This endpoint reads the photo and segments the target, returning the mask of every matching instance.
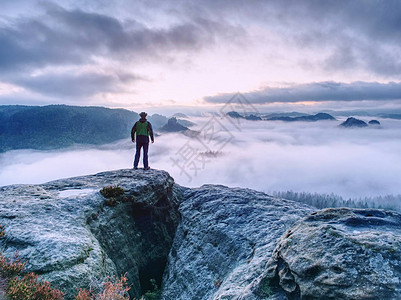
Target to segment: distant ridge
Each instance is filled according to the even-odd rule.
[[[232,118],[243,119],[257,121],[261,120],[274,121],[278,121],[276,120],[288,122],[301,121],[313,121],[311,122],[322,120],[336,120],[334,117],[327,113],[318,113],[314,115],[310,115],[299,113],[294,112],[290,113],[276,113],[262,116],[262,117],[252,114],[244,116],[235,111],[231,111],[226,114]]]
[[[103,107],[85,107],[61,105],[37,106],[0,106],[0,152],[16,149],[33,149],[44,150],[64,148],[76,144],[91,144],[96,145],[109,143],[124,138],[129,138],[130,131],[134,123],[139,117],[137,113],[123,109],[111,109]]]
[[[327,113],[318,113],[314,115],[297,116],[295,117],[283,116],[271,117],[266,120],[272,121],[279,120],[288,122],[301,121],[313,121],[311,122],[322,120],[336,120],[334,117]]]

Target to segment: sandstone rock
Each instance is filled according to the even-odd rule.
[[[167,124],[163,126],[160,130],[166,132],[178,132],[188,130],[188,128],[182,125],[178,122],[177,118],[173,117],[169,119]]]
[[[250,299],[254,297],[250,288],[255,280],[262,275],[279,238],[294,222],[312,211],[307,205],[291,201],[276,199],[262,193],[247,189],[231,188],[222,186],[206,185],[197,189],[187,190],[184,195],[184,200],[180,208],[182,218],[169,257],[163,281],[162,299]]]
[[[15,185],[0,188],[0,223],[6,226],[6,237],[0,240],[0,246],[10,258],[17,249],[21,258],[28,260],[27,270],[36,272],[50,281],[57,288],[67,292],[66,299],[71,299],[77,288],[99,285],[108,276],[126,274],[132,287],[130,296],[138,298],[150,287],[150,279],[155,279],[159,285],[163,282],[161,298],[166,300],[241,299],[251,300],[274,299],[401,299],[401,215],[395,212],[370,209],[327,209],[316,212],[306,204],[275,198],[253,190],[212,185],[207,185],[194,189],[183,188],[175,184],[172,178],[165,171],[119,170],[99,174],[59,180],[39,185]],[[118,184],[125,193],[109,203],[99,192],[101,188]]]
[[[261,277],[261,283],[253,288],[259,295],[267,298],[278,294],[289,299],[401,299],[401,215],[395,212],[370,209],[343,209],[326,209],[312,214],[294,224],[281,238],[266,269],[265,275]]]
[[[75,294],[77,288],[88,288],[90,283],[100,282],[108,276],[126,274],[132,286],[131,295],[138,297],[150,287],[149,279],[154,278],[160,283],[166,261],[179,220],[178,208],[181,190],[167,172],[154,170],[147,171],[139,170],[120,170],[87,176],[59,180],[39,185],[14,185],[0,188],[0,224],[6,225],[6,238],[1,241],[1,246],[5,249],[4,253],[11,258],[17,249],[21,258],[28,261],[27,270],[36,272],[46,278],[56,287],[66,292],[68,300]],[[104,186],[117,185],[125,190],[123,202],[113,207],[105,206],[105,199],[99,192]]]

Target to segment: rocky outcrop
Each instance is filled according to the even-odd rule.
[[[362,127],[366,127],[368,126],[367,123],[359,119],[357,119],[353,117],[348,117],[346,121],[342,122],[339,126],[347,128],[353,128],[357,127],[361,128]]]
[[[392,211],[361,209],[343,209],[326,209],[312,214],[294,224],[281,238],[267,267],[266,273],[254,290],[267,298],[275,294],[290,299],[401,299],[401,215]]]
[[[55,181],[40,185],[27,185],[9,186],[0,188],[0,224],[6,225],[6,239],[1,241],[1,246],[5,248],[5,254],[11,258],[16,250],[23,260],[28,259],[27,270],[36,272],[46,278],[56,287],[67,293],[67,299],[71,299],[77,288],[85,288],[102,281],[105,277],[127,273],[127,277],[132,285],[131,296],[138,297],[150,287],[149,279],[153,278],[160,284],[166,261],[179,220],[178,208],[181,190],[166,172],[153,170],[148,171],[136,170],[121,170]],[[104,186],[117,185],[124,189],[124,195],[116,206],[105,206],[105,199],[99,192]]]
[[[380,122],[377,120],[373,120],[375,119],[371,120],[367,123],[370,125],[380,125]]]
[[[21,258],[28,261],[27,270],[36,272],[67,293],[66,299],[71,299],[77,288],[97,287],[106,277],[126,273],[131,285],[131,297],[138,298],[151,287],[149,279],[155,279],[162,288],[161,299],[169,300],[192,299],[245,299],[250,300],[273,299],[401,299],[401,215],[395,212],[370,209],[328,209],[317,211],[303,203],[275,198],[253,190],[213,185],[192,189],[179,187],[165,171],[119,170],[91,175],[59,180],[39,185],[14,185],[0,188],[0,223],[6,226],[6,239],[0,239],[0,246],[9,258],[17,250]],[[124,194],[107,199],[99,192],[104,186],[121,186]]]
[[[185,131],[189,129],[178,122],[177,118],[173,117],[168,120],[167,124],[163,126],[160,130],[164,132],[176,132]]]
[[[163,282],[162,299],[250,299],[252,292],[250,288],[255,280],[265,271],[265,265],[270,258],[279,238],[294,222],[312,211],[307,205],[291,201],[276,199],[252,190],[209,185],[205,185],[200,188],[186,191],[180,211],[182,217],[170,255]]]

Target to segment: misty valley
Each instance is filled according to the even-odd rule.
[[[314,113],[284,112],[261,113],[243,115],[235,110],[225,114],[210,113],[186,114],[178,112],[172,115],[154,114],[149,116],[149,121],[154,125],[156,143],[150,146],[150,163],[153,168],[167,170],[179,184],[194,187],[209,183],[246,187],[272,194],[279,197],[304,202],[319,208],[344,206],[400,209],[400,197],[401,160],[398,154],[401,149],[401,114],[381,112],[335,111]],[[0,185],[28,183],[41,183],[62,178],[131,167],[135,150],[129,136],[132,125],[138,118],[138,114],[128,110],[97,107],[79,107],[60,105],[41,107],[15,106],[0,106],[0,163]],[[188,161],[189,151],[194,159]]]

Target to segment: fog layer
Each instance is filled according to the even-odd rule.
[[[164,134],[155,138],[155,143],[150,145],[149,160],[151,167],[168,171],[180,185],[194,187],[207,183],[246,187],[267,192],[288,190],[323,193],[333,193],[346,197],[360,197],[393,194],[401,194],[401,120],[379,119],[381,126],[358,129],[346,129],[337,127],[341,121],[298,122],[288,123],[277,121],[250,121],[242,120],[235,125],[225,118],[204,117],[193,120],[199,125],[194,130],[200,131],[198,138],[191,138],[179,133]],[[131,168],[135,147],[129,140],[94,148],[73,148],[62,151],[37,151],[23,150],[6,152],[0,155],[0,186],[19,183],[39,183],[60,178],[89,174],[109,170],[124,168]],[[360,118],[366,121],[370,119]]]

